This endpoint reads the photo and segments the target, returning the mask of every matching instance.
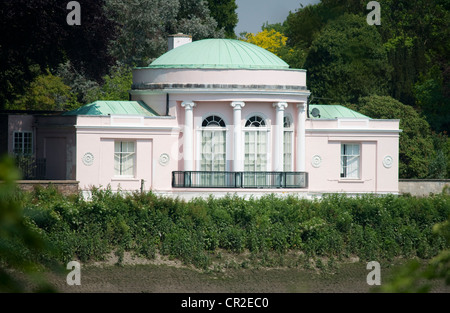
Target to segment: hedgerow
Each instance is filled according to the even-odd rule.
[[[432,232],[432,226],[450,217],[450,195],[438,194],[423,198],[391,195],[364,195],[356,197],[335,194],[327,195],[319,200],[300,199],[294,196],[280,197],[270,194],[258,199],[245,199],[231,195],[221,198],[196,199],[189,201],[158,196],[151,192],[125,194],[115,193],[108,189],[104,190],[92,189],[92,199],[86,200],[79,195],[64,197],[53,189],[36,188],[34,192],[24,193],[19,197],[27,219],[55,248],[56,254],[41,257],[55,258],[60,262],[67,262],[76,258],[82,261],[101,260],[114,251],[121,258],[126,250],[150,259],[159,253],[205,269],[211,264],[212,255],[219,250],[236,254],[249,251],[253,260],[259,256],[263,259],[273,252],[281,256],[291,251],[301,251],[305,257],[329,257],[335,260],[357,255],[361,260],[373,260],[392,259],[397,257],[429,259],[447,247],[445,239]]]

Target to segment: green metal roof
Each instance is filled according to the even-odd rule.
[[[341,105],[333,105],[313,104],[309,104],[309,117],[313,119],[324,119],[347,118],[369,118],[369,117],[348,108]],[[314,117],[311,113],[314,108],[319,109],[319,116]]]
[[[148,68],[209,68],[232,69],[288,69],[289,65],[273,53],[253,44],[239,40],[229,39],[202,39],[204,40],[195,41],[191,43],[185,44],[169,51],[158,58],[149,65]]]
[[[83,106],[77,109],[70,111],[64,113],[63,115],[94,115],[98,116],[107,115],[130,115],[153,116],[157,116],[159,115],[142,101],[109,101],[99,100],[92,103]]]

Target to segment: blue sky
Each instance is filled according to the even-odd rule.
[[[294,12],[299,8],[301,3],[305,6],[309,4],[314,4],[320,2],[320,0],[235,0],[238,7],[237,11],[239,20],[234,32],[238,35],[243,31],[255,33],[261,31],[261,27],[265,22],[274,23],[283,22],[286,18],[290,11]]]

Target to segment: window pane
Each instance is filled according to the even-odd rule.
[[[135,142],[131,141],[115,141],[114,165],[114,174],[117,176],[134,176],[135,160]]]
[[[360,146],[359,144],[341,144],[341,177],[350,178],[359,178]]]
[[[216,130],[208,131],[203,129],[202,134],[202,150],[200,166],[200,171],[224,171],[225,167],[226,149],[226,131]]]

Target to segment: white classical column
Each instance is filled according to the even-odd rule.
[[[305,141],[305,134],[306,112],[306,103],[305,102],[297,104],[297,134],[296,163],[296,167],[298,172],[304,172],[306,169]]]
[[[273,157],[274,166],[273,167],[274,171],[283,171],[284,167],[283,165],[284,159],[284,114],[285,108],[289,105],[285,102],[280,102],[272,104],[276,109],[275,133],[274,145],[273,143],[274,148]]]
[[[185,121],[183,137],[183,149],[184,167],[184,171],[193,171],[193,113],[193,108],[197,105],[191,101],[181,102],[181,106],[185,108]]]
[[[233,108],[233,121],[234,125],[233,136],[234,137],[233,144],[234,142],[233,149],[233,171],[237,172],[238,171],[243,171],[243,164],[242,141],[241,110],[245,105],[245,103],[241,101],[235,101],[230,104]]]

